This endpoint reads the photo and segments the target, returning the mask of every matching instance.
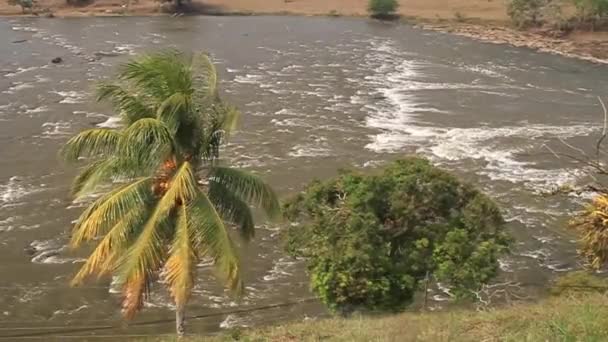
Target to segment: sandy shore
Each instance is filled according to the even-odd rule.
[[[363,16],[367,14],[367,0],[203,0],[194,0],[196,6],[204,11],[214,13],[271,14],[278,14],[321,15],[336,14],[348,16]],[[496,21],[507,21],[503,0],[399,0],[401,4],[399,11],[402,16],[436,19],[444,19],[455,18],[457,13],[464,14],[468,17]],[[66,5],[66,0],[38,0],[39,8],[43,10],[48,9],[58,16],[81,16],[105,14],[125,14],[138,15],[159,13],[159,3],[154,0],[91,0],[87,5],[75,7]],[[0,2],[0,15],[21,15],[21,10],[19,6],[9,6],[5,0]],[[126,8],[128,3],[129,8],[128,13]]]
[[[399,14],[407,21],[418,24],[423,28],[453,33],[492,43],[529,47],[537,50],[579,58],[601,63],[608,63],[608,32],[597,32],[573,33],[564,37],[556,38],[544,31],[520,31],[510,28],[504,0],[400,0]],[[202,1],[194,0],[193,5],[197,12],[203,14],[239,14],[243,15],[266,14],[324,15],[366,16],[367,0],[208,0]],[[162,15],[159,3],[153,0],[91,0],[88,4],[76,7],[67,5],[65,0],[38,0],[38,15],[52,15],[56,17],[119,15]],[[21,10],[18,6],[9,6],[5,0],[0,0],[0,16],[22,15]]]

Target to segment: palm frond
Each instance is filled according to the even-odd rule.
[[[172,296],[177,307],[181,307],[185,305],[190,295],[194,283],[195,269],[197,262],[197,258],[196,251],[193,244],[194,240],[193,231],[190,227],[188,205],[181,205],[178,209],[174,238],[170,250],[170,255],[165,264],[164,271],[164,275]]]
[[[170,128],[172,132],[176,132],[184,118],[184,114],[188,112],[190,108],[189,99],[188,97],[181,93],[174,93],[163,101],[158,108],[156,116],[161,121],[168,127]]]
[[[192,91],[192,83],[190,71],[184,60],[184,56],[173,49],[158,53],[144,55],[131,61],[123,66],[119,77],[124,80],[132,81],[136,87],[140,89],[143,93],[149,94],[161,102],[176,92],[188,93]]]
[[[208,192],[209,199],[213,204],[224,220],[231,222],[237,225],[242,237],[247,241],[254,237],[255,233],[255,227],[252,213],[250,207],[243,200],[221,184],[216,182],[210,182]]]
[[[100,128],[86,130],[81,132],[67,141],[60,151],[60,155],[67,161],[73,162],[77,161],[82,157],[99,157],[115,153],[121,136],[121,133],[115,130]]]
[[[221,126],[227,137],[236,130],[241,113],[236,107],[228,104],[222,104],[222,109],[223,113],[221,122]]]
[[[93,174],[104,164],[105,160],[98,160],[90,163],[84,167],[72,183],[71,190],[71,194],[77,198],[81,196],[78,195],[82,189],[87,183]]]
[[[154,117],[155,112],[153,108],[143,100],[143,98],[137,96],[132,92],[130,92],[121,86],[116,84],[100,83],[97,89],[97,101],[109,101],[113,106],[116,112],[121,115],[127,126],[140,119]]]
[[[234,244],[219,214],[216,210],[213,204],[205,194],[199,191],[197,197],[191,204],[189,209],[191,213],[190,221],[191,226],[194,231],[196,244],[195,248],[200,251],[199,254],[201,258],[206,257],[212,258],[220,277],[222,277],[228,288],[238,293],[242,292],[242,283],[240,271],[240,261]]]
[[[136,178],[153,174],[156,170],[154,166],[151,168],[146,164],[139,163],[138,159],[130,158],[126,158],[118,156],[112,156],[107,159],[95,161],[82,171],[82,173],[76,178],[72,187],[72,194],[77,198],[88,195],[97,190],[99,186],[110,185],[117,181],[129,182]]]
[[[166,192],[161,199],[157,202],[153,212],[144,226],[140,234],[129,249],[120,262],[119,283],[124,285],[125,296],[123,300],[123,308],[126,316],[130,317],[136,313],[147,293],[151,282],[155,273],[161,266],[166,247],[165,243],[162,237],[162,228],[166,225],[171,225],[167,220],[175,207],[179,205],[179,201],[189,201],[196,195],[197,185],[189,163],[185,162],[178,170],[172,179]]]
[[[119,150],[122,157],[136,161],[142,165],[147,165],[150,167],[155,167],[166,160],[175,147],[173,136],[170,130],[162,121],[152,118],[145,118],[137,121],[123,131],[123,136],[119,143]]]
[[[129,184],[123,185],[101,197],[91,204],[81,215],[74,226],[70,242],[72,248],[80,246],[81,242],[89,241],[102,235],[133,208],[143,204],[150,195],[151,184],[152,178],[146,177]]]
[[[108,232],[103,238],[74,277],[71,283],[72,286],[79,286],[88,276],[97,274],[98,278],[115,270],[118,260],[127,249],[128,242],[144,223],[150,210],[144,203],[134,207],[127,213],[119,219],[119,220]]]
[[[191,67],[195,100],[203,107],[215,102],[218,97],[218,82],[217,71],[213,63],[208,55],[204,53],[193,54],[191,61]]]
[[[218,183],[230,191],[243,200],[257,206],[260,206],[270,218],[277,218],[280,214],[280,204],[276,195],[270,186],[258,177],[250,173],[238,169],[215,166],[211,168],[209,176],[210,183]]]

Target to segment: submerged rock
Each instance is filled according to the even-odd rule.
[[[94,53],[94,55],[97,57],[116,57],[121,55],[120,53],[114,52],[99,51]]]
[[[62,61],[64,60],[60,57],[55,57],[57,58],[53,58],[51,61],[52,63],[57,64],[64,62]]]

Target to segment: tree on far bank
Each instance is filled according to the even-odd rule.
[[[399,6],[398,0],[369,0],[368,7],[368,11],[372,17],[380,19],[392,19],[396,17],[396,12]]]
[[[325,182],[315,181],[300,194],[286,204],[286,214],[293,222],[286,232],[286,249],[292,256],[306,258],[313,290],[330,309],[346,313],[356,309],[381,310],[400,310],[410,303],[422,280],[429,275],[451,289],[453,296],[466,297],[492,279],[499,270],[498,257],[508,250],[511,240],[504,228],[504,221],[496,204],[472,186],[419,158],[407,158],[393,163],[378,173],[369,175],[345,170],[336,178]]]
[[[122,119],[123,127],[118,129],[96,128],[83,131],[69,140],[60,153],[69,162],[86,164],[73,182],[73,194],[77,199],[98,192],[104,193],[85,209],[73,227],[70,244],[74,248],[92,242],[96,247],[74,278],[72,284],[79,285],[89,276],[115,275],[123,293],[122,309],[125,316],[131,318],[141,309],[155,281],[160,279],[167,286],[176,306],[176,328],[178,335],[183,335],[185,308],[196,281],[197,264],[202,260],[212,260],[229,289],[239,292],[242,288],[241,271],[237,250],[226,226],[235,226],[246,241],[254,236],[254,223],[249,204],[260,206],[271,218],[279,215],[280,207],[273,190],[255,175],[223,165],[220,155],[220,148],[235,127],[238,111],[219,97],[216,70],[205,54],[189,56],[175,51],[170,51],[137,57],[121,67],[117,82],[100,84],[97,100],[110,102]]]
[[[23,13],[25,14],[27,8],[28,9],[32,12],[35,4],[36,3],[32,0],[7,0],[8,4],[12,6],[16,6],[17,5],[21,7]]]

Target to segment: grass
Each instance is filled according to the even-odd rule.
[[[536,304],[521,304],[483,312],[467,311],[466,310],[432,313],[406,313],[382,317],[358,317],[347,319],[339,318],[284,324],[232,332],[213,337],[192,337],[179,340],[183,342],[225,342],[229,341],[262,342],[330,341],[343,342],[393,341],[398,342],[423,341],[434,342],[486,341],[517,342],[561,341],[566,342],[593,342],[608,341],[608,297],[599,293],[586,296],[556,297],[548,299]],[[148,342],[162,342],[177,341],[172,338],[144,340]]]

